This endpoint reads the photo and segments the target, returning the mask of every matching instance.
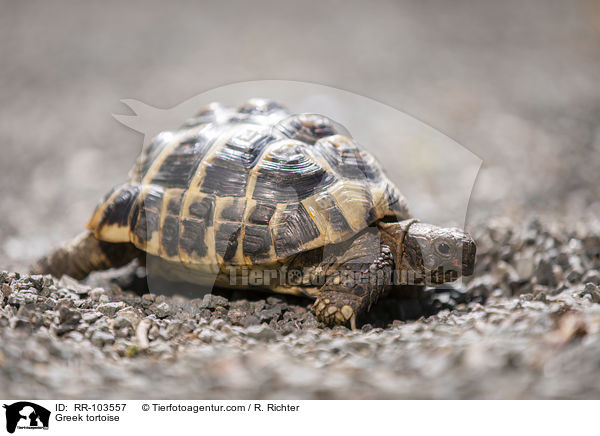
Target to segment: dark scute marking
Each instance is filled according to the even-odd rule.
[[[201,192],[206,193],[227,196],[241,197],[245,196],[246,186],[248,179],[248,174],[244,169],[242,171],[221,166],[211,164],[206,167],[205,176],[199,188]]]
[[[403,212],[404,208],[402,204],[399,196],[395,189],[388,185],[385,190],[385,196],[388,203],[388,206],[391,211],[398,212]]]
[[[319,148],[323,156],[332,167],[345,178],[354,179],[359,179],[378,180],[381,176],[381,172],[377,166],[367,164],[368,155],[353,142],[341,141],[337,143],[337,147],[331,144],[327,139],[319,143]]]
[[[333,123],[329,118],[315,114],[300,114],[288,118],[284,120],[277,125],[277,129],[290,138],[303,141],[313,145],[318,139],[338,133]]]
[[[264,160],[262,168],[259,170],[253,195],[254,199],[272,203],[299,201],[311,196],[316,192],[329,186],[336,181],[335,175],[327,172],[302,151],[301,146],[278,150],[272,153]]]
[[[209,140],[203,135],[198,135],[194,137],[186,140],[177,145],[165,159],[152,180],[152,183],[168,187],[173,187],[186,188],[194,174],[199,163],[208,149]]]
[[[245,199],[235,199],[233,203],[225,207],[221,211],[221,218],[225,220],[232,221],[241,222],[242,220],[245,208]]]
[[[145,208],[141,208],[137,217],[136,224],[134,232],[137,237],[144,243],[148,241],[151,237],[152,233],[159,230],[159,222],[160,218],[158,214]]]
[[[171,216],[166,216],[163,223],[162,232],[162,245],[164,249],[167,256],[172,257],[177,255],[178,251],[179,227],[179,221],[177,217]]]
[[[302,204],[298,203],[288,205],[275,231],[275,239],[274,243],[276,252],[279,257],[285,257],[298,252],[302,245],[318,237],[320,232]]]
[[[269,134],[253,129],[247,129],[231,137],[221,149],[217,151],[216,155],[215,162],[220,162],[224,165],[248,169],[253,167],[265,146],[276,138]]]
[[[205,243],[205,235],[206,225],[202,222],[194,220],[183,220],[183,229],[180,240],[180,247],[186,252],[190,254],[195,254],[201,257],[205,256],[207,253],[207,247]]]
[[[140,206],[140,202],[138,201],[133,205],[133,209],[131,213],[131,217],[129,225],[130,227],[130,232],[135,233],[137,225],[137,223],[139,220],[140,210],[141,210]]]
[[[142,199],[144,209],[149,209],[153,211],[160,211],[162,208],[162,204],[163,200],[164,192],[162,188],[157,186],[152,186],[144,193],[144,197]]]
[[[318,197],[318,204],[324,209],[330,223],[331,223],[334,230],[341,233],[352,230],[340,209],[337,205],[334,199],[327,193],[326,193]]]
[[[374,206],[371,206],[367,208],[365,216],[365,221],[369,224],[373,223],[378,217],[377,212]]]
[[[202,192],[219,195],[240,197],[245,196],[248,179],[248,172],[257,162],[265,146],[275,139],[271,136],[259,131],[249,129],[232,136],[216,153],[212,162],[207,162],[205,175],[199,187]]]
[[[129,216],[133,205],[136,201],[140,191],[139,185],[132,185],[126,184],[117,189],[116,197],[108,204],[103,214],[100,225],[114,225],[123,226],[128,225]]]
[[[175,193],[177,194],[170,196],[167,208],[168,213],[174,215],[179,215],[181,207],[182,200],[183,198],[183,192],[179,193]]]
[[[217,254],[221,255],[225,261],[232,259],[238,247],[238,240],[241,229],[241,223],[221,223],[216,232],[216,240],[215,242]]]
[[[140,179],[148,170],[154,160],[167,145],[172,137],[171,132],[161,132],[154,138],[142,152],[138,161],[136,169],[137,178]]]
[[[244,255],[248,256],[263,255],[268,253],[272,244],[272,240],[269,226],[251,225],[246,226],[243,242],[243,249]]]
[[[213,221],[215,203],[215,199],[212,197],[206,197],[201,200],[192,202],[189,207],[189,211],[190,217],[195,218],[202,220],[206,223],[206,227],[212,225]]]
[[[275,205],[260,203],[256,203],[255,207],[249,217],[249,222],[255,224],[260,224],[265,225],[269,223],[272,216],[273,216],[275,209]]]

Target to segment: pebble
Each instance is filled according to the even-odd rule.
[[[123,302],[111,302],[109,303],[105,303],[98,306],[96,307],[97,311],[107,316],[112,317],[119,311],[126,308],[127,304]]]
[[[600,290],[598,285],[594,283],[590,282],[588,282],[587,284],[586,282],[584,289],[581,293],[580,295],[583,296],[589,296],[594,303],[600,303]]]
[[[263,324],[251,326],[246,329],[246,333],[248,337],[263,341],[271,340],[276,338],[277,336],[276,332],[268,325],[263,323]]]
[[[89,293],[89,297],[94,301],[99,301],[104,297],[105,300],[107,300],[110,293],[108,290],[101,288],[93,288]]]
[[[136,337],[137,345],[140,350],[146,350],[149,346],[148,332],[151,325],[151,321],[147,319],[142,319],[139,323],[136,329]]]
[[[538,264],[536,271],[536,279],[539,284],[554,287],[558,284],[552,264],[546,259],[542,259]]]
[[[218,307],[229,307],[229,301],[224,297],[212,294],[206,294],[203,298],[201,307],[211,309],[215,309]]]
[[[152,305],[149,310],[153,313],[159,318],[165,318],[174,315],[176,311],[175,311],[174,307],[166,302],[160,302],[162,303]]]
[[[82,313],[82,320],[86,321],[88,323],[92,323],[101,318],[103,314],[101,312],[93,311],[87,311]]]
[[[582,278],[582,282],[587,283],[592,283],[596,285],[600,285],[600,271],[596,270],[590,270],[585,273]]]
[[[106,332],[98,330],[92,334],[90,341],[94,346],[102,347],[107,344],[112,344],[115,340],[115,336],[111,333]]]

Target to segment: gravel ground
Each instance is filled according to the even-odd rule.
[[[0,101],[0,162],[0,271],[0,379],[0,397],[34,398],[600,398],[600,128],[600,9],[596,1],[548,2],[544,0],[495,2],[381,2],[367,9],[362,2],[308,1],[273,4],[264,0],[244,4],[179,2],[174,7],[157,2],[103,2],[102,6],[60,0],[52,3],[0,1]],[[417,117],[477,154],[484,161],[471,197],[466,225],[479,243],[475,276],[449,290],[430,290],[418,299],[404,300],[394,296],[381,301],[357,331],[324,328],[309,314],[309,300],[264,294],[226,293],[195,299],[144,294],[135,267],[90,277],[85,283],[26,275],[27,267],[37,257],[80,232],[99,198],[124,178],[141,147],[141,137],[113,120],[110,113],[124,113],[121,98],[135,98],[159,107],[169,108],[203,91],[230,83],[260,79],[300,80],[330,85],[378,100]],[[448,212],[416,195],[407,199],[414,210],[428,211],[427,221],[444,224]]]
[[[116,284],[105,288],[93,287],[100,278],[90,278],[90,286],[67,279],[56,281],[48,276],[24,276],[2,272],[0,364],[0,383],[7,397],[129,398],[160,397],[181,398],[597,398],[600,394],[600,271],[600,222],[571,229],[545,226],[534,220],[519,229],[496,223],[477,236],[480,249],[476,277],[460,289],[431,291],[415,302],[392,298],[381,301],[359,331],[323,328],[309,311],[305,300],[256,295],[254,299],[206,294],[201,300],[125,292]]]

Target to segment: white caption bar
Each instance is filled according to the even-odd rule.
[[[599,431],[596,417],[599,401],[322,401],[266,400],[228,401],[196,400],[95,401],[3,400],[4,412],[1,421],[0,434],[31,435],[82,435],[132,434],[149,435],[190,434],[282,435],[361,434],[381,435],[385,434],[452,435],[489,435],[526,434],[563,435],[568,434],[597,435]]]

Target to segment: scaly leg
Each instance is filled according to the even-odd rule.
[[[112,243],[100,241],[90,232],[83,232],[72,241],[60,247],[38,261],[31,269],[31,274],[50,274],[56,277],[67,275],[79,280],[85,278],[92,271],[124,266],[140,254],[139,250],[129,243]]]
[[[367,231],[352,240],[348,247],[343,247],[343,254],[335,258],[333,262],[324,261],[323,268],[326,280],[312,309],[319,320],[330,326],[345,324],[349,321],[352,329],[356,329],[356,317],[370,310],[372,306],[385,291],[387,282],[393,271],[393,263],[392,252],[388,246],[379,242],[378,236]]]

